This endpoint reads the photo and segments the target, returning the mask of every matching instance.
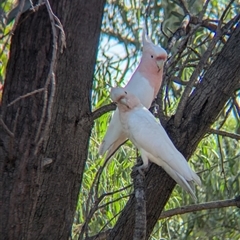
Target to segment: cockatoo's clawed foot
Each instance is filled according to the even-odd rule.
[[[159,106],[156,102],[156,99],[155,99],[152,104],[149,110],[150,110],[150,113],[151,111],[153,115],[156,116],[157,116],[159,110]]]
[[[159,105],[155,102],[154,101],[153,108],[153,113],[154,115],[158,114],[159,109]]]
[[[145,177],[145,171],[144,170],[139,168],[138,170],[139,174],[143,177]]]
[[[143,176],[145,176],[146,171],[148,170],[148,166],[142,165],[138,166],[140,165],[136,165],[132,168],[134,172],[138,172],[137,171]]]
[[[138,158],[136,163],[133,168],[141,167],[143,164],[142,160],[140,159],[142,158]],[[144,168],[144,167],[143,166],[143,168]]]

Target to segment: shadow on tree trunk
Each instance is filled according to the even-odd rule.
[[[50,1],[53,11],[63,24],[66,36],[66,48],[62,54],[58,51],[57,57],[56,80],[56,92],[53,101],[52,109],[47,108],[47,115],[42,118],[45,105],[45,100],[50,98],[53,86],[49,85],[47,91],[39,91],[8,106],[13,101],[19,97],[44,87],[49,73],[53,50],[53,35],[48,12],[45,5],[41,6],[36,12],[28,11],[23,14],[20,19],[11,41],[10,57],[8,62],[1,109],[2,124],[0,126],[0,152],[2,184],[1,225],[1,238],[6,239],[67,239],[70,233],[79,191],[88,150],[89,140],[93,123],[90,117],[91,111],[91,93],[95,62],[105,1]],[[37,136],[42,136],[40,146],[36,140]],[[48,116],[52,120],[47,127]],[[41,135],[48,128],[46,134]]]

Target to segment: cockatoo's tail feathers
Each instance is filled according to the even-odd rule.
[[[107,160],[113,156],[113,155],[121,145],[123,145],[127,140],[127,138],[125,134],[122,134],[118,139],[118,140],[114,142],[108,150],[106,155],[105,158]]]
[[[174,179],[182,188],[189,193],[195,202],[197,202],[197,199],[195,193],[195,188],[193,183],[191,182],[193,181],[186,181],[186,179],[184,177],[177,173],[178,178],[177,181],[175,180],[177,179]]]
[[[200,177],[193,171],[192,172],[192,176],[193,180],[197,185],[201,187],[202,185]]]
[[[106,150],[104,149],[104,145],[105,141],[102,141],[102,142],[99,147],[98,152],[100,156],[103,156]]]
[[[107,151],[107,153],[105,157],[105,160],[107,160],[112,157],[112,155],[116,152],[117,148],[126,142],[127,140],[126,136],[123,133],[122,136],[117,139],[107,150],[106,147],[105,141],[104,141],[100,144],[98,152],[100,156],[103,156],[106,151]]]
[[[123,133],[122,130],[121,124],[119,118],[119,111],[120,110],[116,109],[113,115],[109,125],[108,127],[107,134],[105,134],[105,136],[102,142],[99,147],[99,155],[104,155],[106,151],[110,151],[111,152],[107,154],[106,158],[111,157],[112,155],[122,143],[122,142],[120,143],[118,142],[122,140],[124,138],[123,143],[127,137],[126,134]],[[116,144],[118,143],[120,144],[117,147]]]
[[[201,185],[201,181],[197,174],[191,169],[183,155],[177,150],[164,129],[161,124],[159,124],[151,113],[140,103],[138,98],[134,95],[122,88],[111,88],[111,94],[112,100],[117,103],[119,111],[119,117],[122,125],[123,131],[139,150],[143,161],[143,168],[148,164],[148,159],[160,166],[184,189],[192,196],[196,202],[196,197],[194,191],[194,187],[192,182],[196,182],[199,185]]]

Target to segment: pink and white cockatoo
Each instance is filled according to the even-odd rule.
[[[176,148],[170,139],[162,126],[155,118],[148,109],[143,106],[138,98],[123,88],[112,88],[110,96],[113,102],[117,103],[119,114],[119,118],[122,125],[122,130],[138,149],[141,155],[143,163],[141,166],[137,167],[140,171],[148,166],[148,159],[160,166],[184,189],[196,200],[196,197],[194,193],[194,187],[193,182],[197,183],[200,187],[201,181],[197,174],[190,168],[186,160],[180,152]]]
[[[125,90],[132,93],[138,97],[143,105],[148,109],[156,96],[160,88],[162,81],[163,70],[164,64],[167,58],[167,54],[165,50],[161,47],[153,44],[146,34],[145,28],[144,27],[142,37],[143,45],[143,49],[141,61],[129,81],[125,87]],[[99,148],[99,154],[102,155],[107,151],[106,159],[110,158],[114,153],[127,139],[126,133],[122,131],[122,127],[119,118],[119,112],[117,108],[113,115],[111,120],[107,131],[101,144]]]

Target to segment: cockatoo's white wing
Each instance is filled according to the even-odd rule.
[[[175,147],[162,126],[157,122],[153,116],[147,109],[143,108],[137,108],[129,112],[128,122],[129,130],[129,137],[138,148],[143,150],[147,153],[150,160],[163,167],[168,166],[178,175],[180,174],[186,181],[194,181],[200,185],[201,183],[200,179],[195,172],[192,171],[187,162],[183,156]]]
[[[122,127],[121,123],[119,119],[119,111],[117,108],[113,114],[113,115],[106,133],[104,138],[99,148],[99,154],[102,155],[108,150],[106,157],[107,160],[115,151],[116,151],[119,146],[127,140],[127,135],[122,131]]]
[[[159,161],[161,160],[161,166],[179,185],[190,194],[195,201],[197,201],[197,199],[194,192],[195,188],[193,182],[194,180],[189,180],[191,181],[186,180],[179,172],[169,166],[168,163],[162,160],[158,158],[155,157],[149,153],[144,151],[145,150],[141,149],[141,155],[143,160],[146,156],[146,158],[151,159],[151,161],[157,164],[159,164]],[[193,172],[194,173],[192,174],[197,176],[194,176],[195,180],[195,182],[200,180],[198,176]],[[141,169],[141,165],[139,168]]]
[[[102,155],[108,150],[106,157],[107,160],[119,147],[121,145],[127,140],[126,133],[125,135],[122,131],[122,127],[119,118],[119,112],[117,108],[115,112],[114,112],[108,128],[103,140],[99,148],[99,154]],[[148,80],[142,76],[139,72],[135,72],[130,81],[125,88],[127,91],[132,93],[139,98],[143,105],[149,108],[154,98],[154,90],[152,86],[150,85]]]

